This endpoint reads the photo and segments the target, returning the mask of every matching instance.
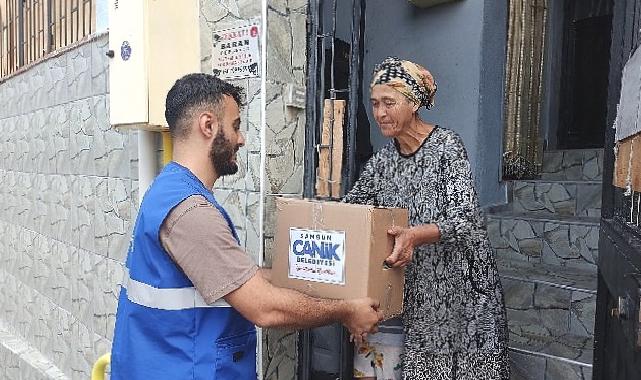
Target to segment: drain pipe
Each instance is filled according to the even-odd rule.
[[[169,163],[173,158],[173,142],[169,131],[161,131],[162,141],[163,153],[162,162],[163,167]]]
[[[156,175],[156,151],[154,142],[155,138],[154,132],[141,129],[138,132],[138,162],[139,200],[139,205],[142,201],[143,197]]]

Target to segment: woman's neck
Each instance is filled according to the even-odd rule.
[[[434,125],[427,123],[416,117],[410,125],[400,134],[396,138],[401,154],[411,154],[417,151],[422,143],[429,135],[434,128]]]

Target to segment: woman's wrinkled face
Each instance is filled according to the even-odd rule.
[[[372,87],[371,92],[371,103],[375,119],[383,135],[390,138],[396,137],[404,131],[411,123],[418,108],[402,94],[386,84],[380,84]]]

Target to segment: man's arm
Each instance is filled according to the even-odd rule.
[[[337,322],[344,324],[356,338],[375,329],[376,324],[382,319],[382,312],[377,311],[379,303],[371,299],[335,300],[316,298],[308,296],[296,291],[277,287],[268,282],[259,271],[250,279],[237,289],[223,297],[227,302],[249,320],[260,327],[310,328]]]
[[[313,298],[295,291],[274,287],[261,273],[251,259],[236,242],[226,221],[218,211],[201,196],[192,196],[184,201],[173,210],[163,224],[160,233],[160,240],[169,255],[194,284],[206,302],[210,304],[223,297],[224,299],[249,320],[260,326],[301,328],[318,326],[335,322],[341,322],[359,339],[362,333],[370,331],[380,319],[377,312],[371,307],[379,305],[370,299],[339,301]]]

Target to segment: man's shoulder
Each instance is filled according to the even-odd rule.
[[[189,215],[189,218],[194,218],[198,220],[206,217],[208,220],[222,218],[222,216],[213,204],[209,202],[205,196],[201,194],[195,194],[189,196],[176,205],[168,214],[163,225],[170,230],[171,230],[176,223]]]

